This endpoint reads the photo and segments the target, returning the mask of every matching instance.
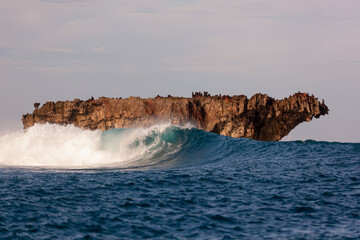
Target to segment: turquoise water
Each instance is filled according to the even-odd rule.
[[[246,139],[234,139],[195,129],[166,125],[145,129],[116,129],[101,133],[94,133],[72,128],[39,126],[26,133],[1,137],[0,158],[0,239],[18,239],[190,239],[355,239],[360,237],[360,144],[310,141],[278,142],[262,142]],[[37,145],[31,143],[37,138]]]

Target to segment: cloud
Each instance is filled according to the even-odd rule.
[[[91,49],[90,52],[99,53],[107,53],[111,51],[109,51],[103,46],[102,47],[94,48]]]
[[[56,3],[63,4],[79,3],[90,3],[99,2],[95,0],[40,0],[40,2]]]
[[[45,72],[62,73],[81,72],[85,72],[98,71],[103,68],[99,67],[85,66],[18,66],[13,68],[17,70],[22,70],[38,72]]]
[[[232,73],[238,73],[245,72],[248,70],[245,68],[240,66],[236,66],[224,65],[215,64],[213,65],[190,65],[176,66],[172,66],[167,69],[168,70],[178,72],[206,72],[208,73],[213,72]]]
[[[57,48],[40,48],[36,49],[36,50],[48,52],[63,53],[77,53],[80,51],[75,49],[58,48]]]
[[[6,65],[15,66],[22,65],[30,63],[30,61],[26,60],[21,60],[10,58],[6,58],[4,59],[0,59],[0,65]]]

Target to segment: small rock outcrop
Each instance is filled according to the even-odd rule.
[[[22,121],[25,129],[30,127],[37,123],[72,124],[81,128],[94,130],[99,128],[103,131],[114,128],[147,127],[158,123],[169,122],[175,125],[185,125],[189,123],[200,129],[207,131],[238,138],[247,138],[266,141],[277,141],[285,136],[300,123],[312,120],[313,117],[317,118],[328,113],[329,110],[324,101],[320,102],[317,98],[306,93],[297,93],[281,100],[276,100],[264,94],[256,94],[249,99],[243,95],[230,96],[224,95],[211,96],[206,92],[202,93],[197,92],[192,94],[192,98],[176,97],[171,96],[165,97],[157,96],[153,98],[144,99],[137,97],[130,97],[126,99],[101,97],[97,99],[92,98],[85,101],[78,99],[71,101],[48,102],[39,108],[39,103],[34,104],[35,109],[32,114],[23,114]]]

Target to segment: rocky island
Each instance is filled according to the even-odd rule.
[[[25,129],[30,127],[37,123],[71,124],[84,129],[99,129],[103,131],[114,128],[147,127],[159,123],[170,122],[171,124],[183,126],[189,123],[200,129],[219,134],[239,138],[247,138],[265,141],[278,141],[286,135],[299,124],[305,121],[311,121],[313,117],[317,118],[328,113],[329,109],[325,104],[324,100],[320,101],[312,95],[300,92],[281,100],[277,100],[264,94],[255,94],[249,99],[243,95],[230,96],[226,95],[218,95],[212,96],[206,92],[194,92],[191,98],[167,96],[143,99],[138,97],[130,97],[126,99],[101,97],[97,99],[92,98],[85,101],[78,99],[70,101],[47,102],[40,107],[40,103],[34,103],[35,109],[32,114],[23,114],[22,121]]]

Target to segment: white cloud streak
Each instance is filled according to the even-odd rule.
[[[39,48],[35,50],[48,52],[61,53],[69,53],[71,54],[80,52],[78,51],[80,50],[73,49],[57,48]]]

